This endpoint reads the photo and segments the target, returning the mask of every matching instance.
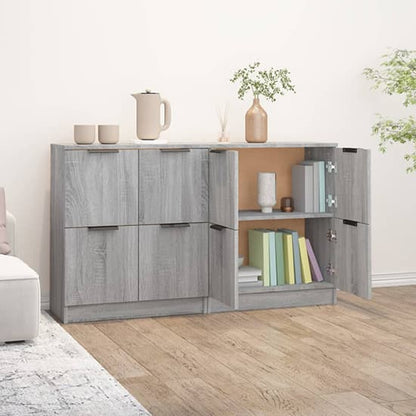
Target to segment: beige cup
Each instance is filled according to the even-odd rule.
[[[119,125],[99,125],[98,128],[98,139],[101,144],[116,144],[119,140]]]
[[[74,125],[74,139],[75,143],[80,144],[90,144],[94,143],[96,136],[96,126],[94,125]]]

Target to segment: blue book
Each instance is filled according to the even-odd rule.
[[[319,199],[319,204],[320,212],[325,212],[326,210],[325,197],[325,162],[323,161],[319,161]]]
[[[277,285],[285,285],[285,281],[284,258],[283,237],[283,233],[279,232],[276,232],[275,235],[276,257],[276,265],[277,281]]]
[[[302,284],[301,267],[300,256],[299,243],[298,239],[299,237],[297,232],[292,230],[286,229],[279,229],[278,231],[288,234],[292,234],[293,254],[294,265],[295,277],[295,284]]]
[[[270,256],[269,254],[270,268],[270,286],[277,286],[277,277],[276,262],[276,258],[275,251],[276,253],[275,244],[275,233],[276,232],[272,231],[269,234],[269,250]]]

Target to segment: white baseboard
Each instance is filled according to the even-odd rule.
[[[41,297],[41,310],[48,310],[50,309],[49,300],[49,294],[45,296],[43,294]]]
[[[383,287],[403,286],[412,285],[416,285],[416,272],[410,272],[406,273],[374,274],[372,277],[372,288]]]

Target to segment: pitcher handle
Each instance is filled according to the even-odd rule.
[[[163,104],[164,106],[164,123],[162,127],[161,125],[161,131],[165,130],[170,126],[171,122],[171,108],[170,104],[167,100],[163,99],[161,101],[162,106]]]

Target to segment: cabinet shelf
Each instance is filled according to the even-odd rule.
[[[333,213],[326,213],[322,212],[314,213],[308,213],[295,211],[293,212],[283,212],[279,210],[275,210],[271,213],[264,213],[260,211],[254,210],[240,210],[238,215],[239,221],[244,221],[267,220],[279,220],[294,219],[317,218],[329,218],[333,217]]]
[[[257,286],[239,287],[239,293],[242,294],[257,293],[278,292],[301,291],[307,290],[326,289],[334,289],[335,287],[333,283],[323,281],[321,282],[315,282],[307,284],[296,284],[292,285],[272,286],[267,287],[263,286]]]

